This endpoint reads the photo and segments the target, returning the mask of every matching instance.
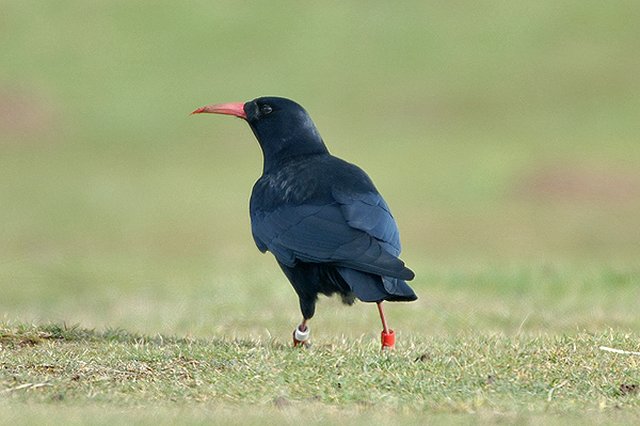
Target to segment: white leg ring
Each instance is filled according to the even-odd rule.
[[[310,335],[310,328],[307,326],[305,331],[301,331],[297,326],[294,332],[294,339],[300,342],[305,342],[309,339]]]

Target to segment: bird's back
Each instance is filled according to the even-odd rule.
[[[250,208],[252,213],[256,210],[265,211],[272,211],[284,205],[324,204],[333,202],[332,193],[337,189],[346,192],[358,193],[377,192],[371,180],[363,170],[352,164],[329,154],[306,155],[287,159],[275,171],[264,173],[256,183],[253,189]]]
[[[250,209],[254,239],[261,251],[270,250],[282,264],[293,266],[297,260],[323,263],[334,263],[371,273],[405,279],[413,279],[413,274],[397,257],[400,252],[400,242],[397,226],[386,204],[365,172],[356,166],[327,154],[294,158],[280,165],[275,173],[266,173],[255,184],[251,198]]]

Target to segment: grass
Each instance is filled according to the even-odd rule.
[[[269,285],[274,294],[264,293],[259,304],[250,288],[230,300],[214,293],[230,290],[216,287],[198,301],[195,293],[168,304],[161,288],[152,294],[140,290],[132,300],[104,300],[98,291],[92,298],[128,312],[106,315],[111,324],[130,324],[130,328],[89,329],[64,324],[26,325],[12,320],[0,326],[0,380],[5,408],[17,419],[28,406],[30,419],[55,418],[61,421],[87,422],[99,411],[105,423],[124,419],[141,423],[182,421],[205,422],[211,417],[231,423],[290,422],[301,415],[313,423],[337,423],[346,417],[356,423],[365,418],[377,418],[380,423],[424,421],[429,418],[447,422],[468,421],[470,415],[479,422],[551,422],[572,419],[585,422],[634,421],[640,416],[637,370],[640,357],[600,351],[600,345],[637,351],[637,272],[612,268],[566,270],[550,265],[534,269],[452,270],[423,277],[431,286],[417,303],[388,305],[388,313],[399,334],[396,351],[380,354],[375,309],[361,303],[347,310],[332,299],[321,300],[317,317],[312,323],[314,345],[310,351],[290,348],[289,333],[296,320],[294,297],[279,277]],[[170,330],[189,330],[190,336],[158,334],[158,322]],[[144,297],[155,312],[138,307]],[[49,303],[59,306],[62,302],[49,297]],[[97,323],[101,313],[95,312],[91,318]],[[46,406],[56,414],[42,414]],[[273,310],[280,303],[285,309]],[[67,316],[78,316],[73,309]],[[130,331],[135,328],[148,334]]]
[[[122,330],[102,332],[56,325],[26,327],[4,325],[1,331],[4,397],[13,406],[42,403],[55,407],[123,407],[134,412],[136,408],[159,405],[163,411],[178,411],[193,404],[200,410],[216,411],[225,406],[243,410],[245,406],[261,407],[271,420],[312,411],[319,414],[315,421],[337,420],[336,414],[351,416],[357,414],[388,416],[387,421],[396,416],[440,414],[481,414],[493,420],[559,415],[579,412],[599,418],[623,410],[628,418],[638,417],[637,357],[600,352],[597,346],[636,347],[638,342],[629,334],[611,331],[596,333],[581,332],[561,337],[462,334],[454,338],[426,338],[406,335],[397,351],[380,354],[377,342],[370,339],[336,339],[315,345],[311,350],[294,349],[277,341],[219,339],[211,340],[134,335]]]
[[[133,2],[104,1],[90,6],[76,0],[45,4],[9,0],[2,7],[0,67],[0,423],[208,423],[213,419],[232,424],[276,422],[355,423],[492,423],[638,422],[637,357],[600,352],[600,344],[638,351],[640,256],[640,150],[638,144],[639,35],[636,3],[535,2],[389,3],[193,2],[185,6],[158,0],[153,8]],[[299,316],[294,294],[270,256],[261,256],[253,246],[246,209],[249,190],[260,172],[261,158],[249,129],[238,120],[187,115],[204,103],[247,100],[264,94],[294,97],[310,111],[331,151],[366,168],[392,208],[401,228],[405,260],[416,272],[417,303],[387,305],[389,320],[398,333],[398,350],[380,355],[377,346],[379,327],[375,308],[362,303],[347,309],[334,300],[322,299],[311,325],[316,348],[308,352],[289,349],[289,335]]]

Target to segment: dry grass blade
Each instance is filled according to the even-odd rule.
[[[8,393],[20,390],[24,390],[37,389],[43,387],[48,387],[52,386],[51,384],[47,383],[25,383],[20,385],[2,390],[2,393]]]
[[[599,349],[603,351],[615,353],[619,354],[630,355],[640,356],[640,352],[634,351],[629,351],[620,349],[612,348],[604,346],[600,346]]]

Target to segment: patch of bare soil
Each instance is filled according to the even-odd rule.
[[[518,196],[541,201],[580,201],[600,203],[615,203],[637,202],[640,198],[640,171],[635,173],[603,168],[594,169],[582,166],[555,166],[538,169],[525,176],[515,185],[514,193]]]
[[[48,97],[42,95],[37,93],[13,88],[0,87],[0,144],[17,144],[37,136],[45,134],[53,129],[56,122],[57,113]]]

